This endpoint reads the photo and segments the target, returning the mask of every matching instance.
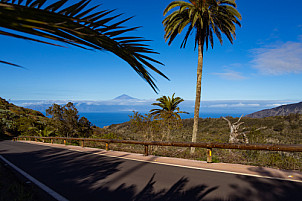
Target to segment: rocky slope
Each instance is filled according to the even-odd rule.
[[[299,103],[284,105],[280,106],[275,108],[262,110],[248,115],[246,115],[246,117],[257,118],[261,118],[273,116],[286,116],[290,114],[302,114],[302,102],[299,102]]]

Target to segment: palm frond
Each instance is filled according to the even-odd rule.
[[[0,60],[0,63],[6,64],[12,66],[20,68],[25,68],[21,66],[10,62]]]
[[[160,107],[161,108],[152,109],[150,110],[150,114],[156,117],[157,117],[163,114],[167,114],[168,113],[170,117],[174,116],[180,119],[179,113],[184,113],[189,114],[189,113],[181,111],[179,109],[178,105],[185,100],[179,97],[174,97],[175,93],[172,96],[172,97],[163,96],[155,100],[159,102],[153,103],[152,104],[152,105]]]
[[[165,33],[164,37],[166,41],[169,41],[168,44],[169,45],[173,42],[177,35],[178,35],[187,27],[186,33],[182,43],[180,47],[185,48],[188,38],[195,29],[195,49],[200,40],[207,50],[210,42],[212,49],[214,45],[213,33],[216,35],[222,45],[222,35],[223,33],[232,44],[236,36],[235,33],[236,28],[235,25],[241,26],[240,21],[242,18],[240,14],[237,10],[235,0],[190,0],[190,3],[183,1],[174,1],[170,3],[164,11],[164,15],[167,15],[163,22],[165,29]],[[166,14],[175,8],[178,8],[168,15]]]
[[[146,55],[156,53],[145,44],[141,37],[132,37],[128,40],[124,35],[138,28],[139,27],[130,28],[126,28],[121,25],[132,18],[123,19],[117,22],[117,19],[121,14],[110,16],[115,10],[105,10],[97,11],[98,6],[87,8],[91,0],[82,0],[67,6],[68,0],[58,0],[51,4],[46,0],[21,0],[17,1],[13,0],[0,0],[0,27],[4,28],[9,31],[0,30],[0,35],[4,35],[58,46],[60,44],[48,41],[50,40],[64,43],[85,49],[107,51],[111,52],[125,61],[150,85],[156,93],[158,89],[153,78],[149,72],[149,69],[167,79],[169,79],[150,62],[154,62],[158,64],[163,65],[162,63]],[[32,35],[30,36],[22,36],[23,33]],[[15,34],[15,30],[21,33]]]

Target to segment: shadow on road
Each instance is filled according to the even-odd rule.
[[[301,200],[302,194],[302,183],[244,176],[185,169],[127,160],[123,159],[67,150],[66,149],[45,147],[40,145],[34,145],[23,143],[18,143],[18,147],[8,150],[10,148],[3,148],[0,153],[11,162],[32,176],[48,186],[71,201],[146,201],[150,200],[159,201],[190,201],[213,200],[230,200],[281,201]],[[138,177],[143,180],[137,181]]]
[[[254,177],[246,176],[236,176],[240,179],[245,182],[248,186],[240,186],[233,184],[229,186],[234,189],[236,193],[229,195],[229,200],[246,200],[269,201],[294,201],[301,200],[302,196],[302,183],[272,179],[266,179]]]
[[[219,187],[213,187],[209,188],[205,185],[198,185],[185,190],[186,185],[189,181],[187,178],[183,177],[174,184],[169,188],[156,191],[154,188],[156,182],[154,179],[155,173],[145,186],[140,192],[136,192],[136,185],[127,186],[123,184],[111,191],[108,187],[103,187],[96,190],[102,195],[98,200],[104,200],[109,201],[113,200],[134,201],[146,201],[150,200],[155,201],[199,201],[204,200],[205,196],[214,191]]]
[[[33,147],[31,151],[24,152],[12,151],[3,154],[7,159],[38,180],[65,197],[72,201],[100,200],[105,201],[111,201],[119,200],[126,201],[153,200],[157,201],[164,200],[186,200],[195,201],[204,200],[205,196],[216,190],[219,186],[209,187],[203,184],[194,186],[189,188],[185,186],[189,183],[189,178],[182,177],[175,183],[165,188],[155,190],[154,186],[158,183],[155,178],[155,174],[142,186],[138,187],[135,181],[125,183],[115,182],[147,165],[149,163],[136,163],[126,171],[120,169],[121,165],[126,162],[118,158],[114,158],[71,151],[58,148],[50,148],[37,150],[39,145],[27,145],[23,145]],[[112,187],[110,183],[116,183],[118,187]],[[107,178],[107,183],[101,183]]]

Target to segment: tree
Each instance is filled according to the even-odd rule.
[[[164,37],[167,42],[169,39],[168,46],[174,41],[175,37],[183,31],[186,26],[188,28],[180,47],[185,48],[188,38],[195,31],[195,48],[198,47],[198,58],[197,75],[196,94],[194,114],[194,121],[192,138],[192,142],[196,142],[197,133],[199,116],[199,112],[201,96],[201,86],[203,63],[203,58],[204,46],[208,49],[209,42],[213,49],[214,39],[213,35],[215,34],[222,45],[222,34],[225,35],[232,44],[235,37],[235,32],[236,28],[235,24],[241,26],[239,20],[241,20],[241,15],[236,9],[236,5],[235,0],[190,0],[190,2],[180,1],[174,1],[170,3],[164,11],[164,15],[174,8],[179,7],[179,8],[170,14],[162,21],[165,28],[165,33]],[[195,153],[195,148],[191,148],[191,153]]]
[[[179,97],[174,97],[175,93],[170,97],[163,96],[157,99],[156,100],[160,102],[158,103],[153,103],[152,105],[161,107],[159,108],[161,109],[154,109],[150,110],[150,115],[155,118],[153,119],[156,120],[154,121],[159,120],[159,124],[162,129],[162,135],[161,140],[170,140],[171,130],[177,127],[181,127],[182,125],[181,118],[179,114],[184,113],[188,114],[187,112],[181,111],[180,110],[178,105],[185,100]]]
[[[89,137],[91,133],[92,129],[91,128],[91,123],[84,117],[79,118],[78,111],[74,105],[70,102],[63,106],[62,106],[55,104],[54,104],[49,108],[46,111],[46,115],[50,115],[53,120],[53,127],[56,128],[57,133],[62,136],[71,137]]]
[[[175,118],[181,119],[180,115],[178,114],[183,113],[189,114],[187,112],[181,111],[179,109],[178,105],[185,100],[181,99],[183,98],[177,97],[174,98],[175,92],[170,99],[170,97],[163,96],[155,100],[160,102],[158,103],[152,103],[152,105],[158,106],[162,109],[154,109],[150,110],[151,115],[160,116],[165,116],[166,119],[168,119],[172,117],[177,117]]]
[[[153,62],[162,65],[162,63],[144,54],[156,53],[148,45],[141,43],[148,41],[140,37],[124,36],[123,34],[137,29],[139,27],[126,28],[122,25],[131,18],[116,21],[121,14],[108,17],[115,10],[105,10],[97,11],[96,9],[99,5],[87,9],[87,7],[91,0],[81,0],[76,3],[70,0],[57,0],[51,4],[46,0],[0,0],[0,29],[0,35],[4,35],[51,45],[61,46],[60,43],[55,43],[51,41],[61,42],[88,50],[105,50],[113,53],[128,63],[152,88],[156,92],[157,88],[152,77],[146,68],[148,68],[162,76],[169,79],[149,62]],[[21,66],[0,59],[0,63],[21,67]]]
[[[79,132],[81,137],[86,137],[84,138],[90,137],[90,136],[92,132],[92,127],[91,129],[92,125],[91,122],[85,117],[81,117],[78,122],[79,126]]]
[[[237,122],[233,123],[231,123],[231,121],[224,117],[222,117],[223,119],[227,121],[230,129],[229,143],[240,143],[238,142],[248,143],[248,139],[246,135],[247,134],[243,132],[239,132],[239,129],[240,125],[244,124],[244,122],[240,122],[240,121],[243,116],[243,114],[238,120]],[[242,140],[238,138],[240,137],[238,136],[242,136],[243,138]]]

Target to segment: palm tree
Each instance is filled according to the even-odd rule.
[[[185,100],[181,99],[183,98],[177,97],[174,98],[175,92],[170,99],[170,97],[163,96],[155,100],[160,102],[158,103],[153,103],[152,105],[158,106],[162,109],[154,109],[150,110],[151,115],[158,116],[163,115],[168,119],[172,117],[176,117],[177,119],[181,119],[180,115],[178,114],[183,113],[189,114],[187,112],[181,111],[179,109],[178,105]]]
[[[180,1],[174,1],[170,3],[164,11],[164,16],[172,9],[178,7],[179,8],[167,16],[163,21],[165,29],[165,41],[169,40],[168,45],[172,43],[176,36],[182,32],[186,26],[187,30],[180,48],[185,48],[188,39],[191,33],[195,32],[195,48],[198,47],[198,58],[197,75],[196,94],[194,116],[194,121],[192,138],[192,142],[196,142],[197,131],[198,127],[199,112],[201,95],[201,85],[203,62],[203,56],[204,46],[208,49],[209,42],[213,49],[214,39],[213,35],[215,34],[222,45],[222,35],[223,33],[232,44],[235,37],[235,32],[236,28],[235,24],[241,26],[239,20],[241,20],[241,15],[237,10],[235,0],[190,0],[190,2]],[[195,148],[191,148],[191,153],[194,153]]]
[[[169,79],[149,62],[153,62],[162,65],[162,63],[144,54],[156,53],[148,45],[141,43],[148,41],[140,37],[126,36],[122,34],[138,29],[138,27],[126,28],[122,25],[131,18],[116,21],[121,14],[109,16],[114,10],[96,10],[99,5],[88,8],[86,7],[92,0],[80,0],[76,3],[70,0],[57,0],[51,3],[46,0],[0,0],[0,29],[0,35],[4,35],[8,36],[57,46],[61,46],[59,42],[79,47],[84,49],[106,51],[111,52],[127,62],[152,88],[156,93],[158,89],[154,82],[153,78],[150,74],[147,69],[148,68],[164,77]],[[19,65],[6,61],[0,60],[0,63],[21,67]]]

